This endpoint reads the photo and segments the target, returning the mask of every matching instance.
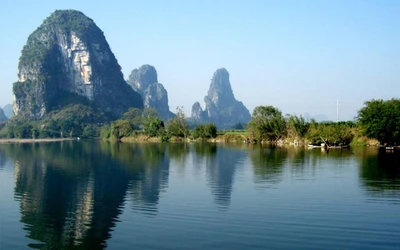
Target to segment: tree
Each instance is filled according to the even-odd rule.
[[[299,116],[293,115],[289,115],[288,120],[287,118],[288,128],[291,131],[294,136],[300,139],[303,139],[306,135],[309,129],[310,125],[310,123],[305,120],[303,116],[297,117]]]
[[[162,134],[164,131],[164,123],[159,117],[158,113],[155,109],[151,108],[145,108],[142,113],[141,118],[142,116],[142,121],[141,121],[144,134],[151,137],[155,137]]]
[[[252,118],[248,125],[249,129],[257,140],[269,140],[267,141],[275,142],[287,134],[286,126],[286,122],[280,110],[272,106],[258,106],[253,110]]]
[[[153,116],[149,116],[151,117],[146,117],[143,124],[143,130],[144,134],[151,137],[155,137],[162,134],[164,130],[164,123],[160,118]]]
[[[365,106],[360,110],[358,112],[358,120],[365,136],[376,139],[383,145],[391,145],[400,143],[400,99],[393,99],[385,101],[381,99],[377,100],[373,99],[373,100],[365,102]]]
[[[187,137],[189,133],[189,126],[187,120],[186,122],[186,117],[182,109],[182,108],[177,107],[177,112],[176,117],[175,117],[168,121],[167,126],[167,131],[170,136],[182,137],[187,138]]]
[[[142,117],[142,113],[143,111],[137,108],[131,108],[126,112],[124,113],[122,119],[125,120],[129,121],[135,128],[137,131],[141,127],[143,122]]]
[[[128,120],[118,120],[111,123],[110,130],[110,137],[112,137],[118,140],[119,140],[124,137],[128,137],[132,135],[135,131],[136,129],[135,124]]]
[[[213,123],[208,123],[206,124],[201,124],[197,125],[193,132],[193,138],[196,139],[198,138],[203,139],[215,138],[217,135],[217,128],[215,124]]]
[[[99,132],[98,131],[98,127],[94,125],[88,124],[90,125],[85,126],[82,133],[82,137],[87,138],[96,138],[94,137],[98,136]]]

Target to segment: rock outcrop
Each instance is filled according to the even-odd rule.
[[[167,120],[175,116],[169,109],[168,100],[168,94],[166,90],[162,84],[158,82],[157,71],[153,66],[149,65],[142,65],[140,68],[132,70],[132,71],[127,82],[132,88],[134,90],[140,94],[144,102],[144,107],[152,108],[156,110],[162,119]]]
[[[39,120],[43,118],[52,110],[58,110],[73,103],[84,104],[99,109],[111,118],[118,118],[130,107],[143,108],[142,98],[125,82],[121,69],[102,32],[92,20],[79,11],[71,10],[57,10],[46,19],[43,24],[32,33],[22,51],[19,63],[19,81],[13,84],[14,101],[13,106],[14,114],[21,117]]]
[[[8,120],[8,118],[5,114],[3,110],[3,109],[0,108],[0,123]]]
[[[243,104],[242,102],[236,100],[233,93],[229,79],[229,74],[227,70],[223,68],[216,70],[213,76],[210,87],[208,91],[208,95],[204,97],[205,109],[203,110],[197,101],[192,107],[192,111],[191,118],[194,123],[199,123],[212,122],[216,124],[218,128],[230,128],[239,123],[246,123],[252,118],[248,110]]]

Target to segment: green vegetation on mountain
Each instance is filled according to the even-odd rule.
[[[39,121],[35,120],[22,119],[15,117],[8,121],[6,126],[3,127],[0,131],[0,138],[31,138],[35,139],[40,138],[72,138],[76,137],[91,138],[98,137],[101,125],[108,121],[104,114],[101,110],[87,106],[78,104],[74,104],[66,107],[59,111],[52,112],[46,117],[48,118]]]

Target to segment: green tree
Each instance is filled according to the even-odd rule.
[[[199,139],[197,138],[204,139],[215,138],[217,135],[217,128],[215,124],[213,123],[208,123],[206,124],[201,124],[197,125],[192,134],[194,139]]]
[[[110,131],[110,137],[112,137],[118,140],[119,140],[124,137],[127,137],[132,136],[136,129],[136,125],[130,121],[128,120],[118,120],[112,123],[111,122]]]
[[[252,118],[248,125],[250,132],[253,134],[254,138],[261,141],[264,140],[275,142],[285,136],[287,132],[286,127],[286,122],[280,110],[272,106],[258,106],[253,110]]]
[[[141,126],[145,135],[152,137],[155,137],[159,135],[162,135],[164,131],[164,123],[159,117],[158,113],[155,109],[151,108],[145,108],[142,113],[141,118]]]
[[[85,126],[82,133],[82,137],[87,138],[93,138],[97,137],[99,133],[98,131],[98,127],[94,125],[88,125],[86,126]]]
[[[318,123],[312,120],[307,134],[306,135],[307,138],[312,144],[327,143],[332,146],[335,145],[348,145],[352,141],[354,136],[353,131],[354,126],[355,128],[355,123],[351,122],[343,122],[335,123],[337,122]]]
[[[358,112],[358,120],[365,136],[376,139],[383,145],[391,145],[400,143],[400,99],[393,99],[385,101],[383,100],[377,100],[373,99],[373,100],[365,102],[365,106],[360,110]]]
[[[137,118],[142,116],[142,110],[141,110],[137,108],[131,108],[126,112],[124,113],[122,119],[127,120],[133,120],[137,119]]]
[[[294,136],[300,139],[303,139],[306,135],[309,129],[310,125],[310,123],[305,120],[303,116],[297,117],[299,116],[294,115],[290,115],[288,119],[288,127],[290,131],[294,134]]]
[[[176,117],[173,118],[169,120],[166,127],[167,133],[171,136],[182,137],[186,138],[189,134],[189,126],[182,108],[177,107],[177,112]]]
[[[144,134],[151,137],[155,137],[162,134],[164,130],[164,123],[160,118],[152,116],[145,118],[143,126],[143,130]]]
[[[106,139],[106,140],[110,138],[111,136],[111,125],[107,124],[107,125],[102,126],[100,130],[100,136],[102,139]]]
[[[15,125],[14,130],[14,134],[16,138],[32,138],[32,134],[33,126],[28,122],[19,122]]]

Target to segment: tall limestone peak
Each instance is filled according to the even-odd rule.
[[[142,65],[139,69],[136,69],[132,70],[131,74],[127,82],[135,89],[144,89],[148,88],[151,84],[157,83],[158,81],[157,71],[156,71],[155,67],[147,64],[144,64],[146,65]]]
[[[232,128],[235,124],[242,123],[247,123],[251,118],[250,113],[243,103],[235,99],[230,83],[228,71],[224,68],[219,68],[213,75],[208,93],[204,99],[205,105],[205,109],[203,110],[197,101],[192,107],[192,113],[191,117],[194,122],[198,123],[213,122],[220,128]]]
[[[162,84],[158,82],[157,71],[153,66],[146,64],[137,69],[132,70],[132,71],[127,82],[132,88],[134,90],[140,94],[144,101],[144,106],[155,109],[159,114],[162,119],[167,120],[175,116],[169,109],[168,100],[168,94],[166,90]]]
[[[236,101],[232,90],[229,78],[229,74],[227,70],[224,68],[219,68],[221,69],[217,69],[212,78],[210,87],[208,91],[208,98],[210,98],[213,103],[218,106],[223,105],[229,105],[235,102]]]
[[[13,111],[16,116],[40,120],[53,110],[58,110],[69,104],[78,103],[101,109],[109,118],[116,118],[120,116],[130,107],[143,108],[142,97],[126,84],[120,67],[105,38],[103,33],[93,20],[76,10],[58,10],[53,13],[30,35],[26,44],[23,48],[19,63],[19,81],[13,84],[13,92],[14,96]]]

